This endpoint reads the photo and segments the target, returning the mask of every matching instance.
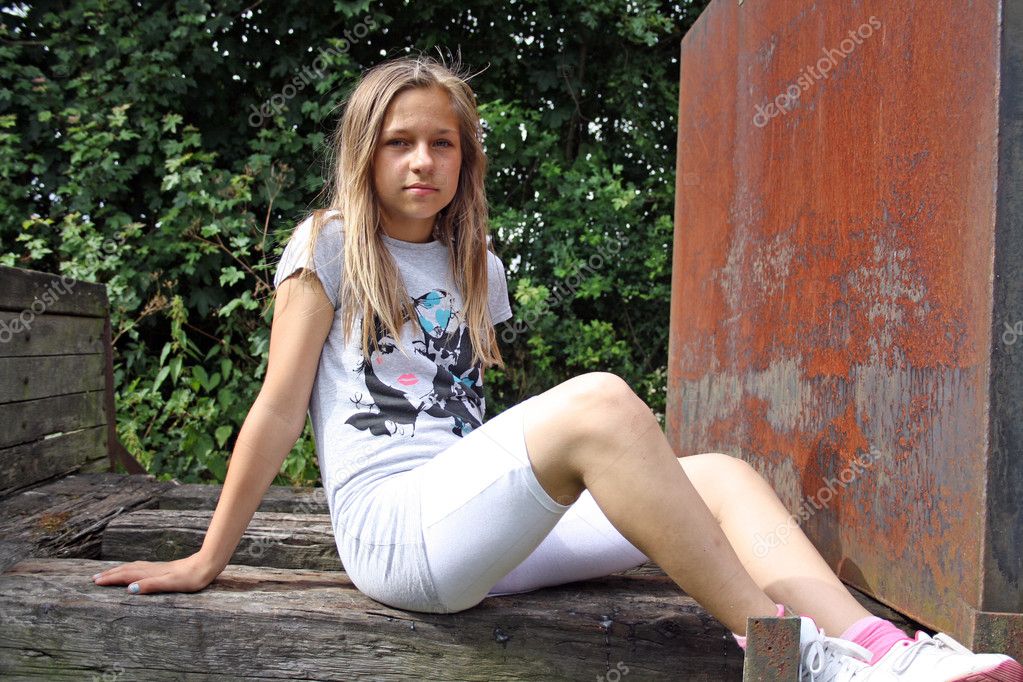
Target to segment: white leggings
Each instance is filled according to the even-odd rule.
[[[449,613],[471,608],[488,596],[526,592],[543,587],[604,576],[643,564],[649,559],[616,530],[587,490],[573,505],[558,504],[540,485],[528,459],[523,430],[523,408],[531,399],[507,409],[415,469],[389,477],[366,496],[336,533],[342,561],[355,586],[372,598],[394,607],[416,611]],[[357,530],[382,521],[388,526],[409,529],[400,542],[367,541],[368,533]]]

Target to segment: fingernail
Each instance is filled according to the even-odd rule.
[[[133,594],[138,594],[140,590],[140,588],[137,582],[134,582],[129,585],[128,590]]]
[[[94,580],[96,580],[100,575],[100,573],[97,573],[92,576],[93,581]]]

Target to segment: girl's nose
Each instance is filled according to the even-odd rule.
[[[417,145],[414,150],[410,161],[410,165],[414,171],[428,168],[432,165],[432,157],[429,148],[423,145]]]

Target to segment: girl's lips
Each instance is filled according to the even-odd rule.
[[[410,373],[406,373],[398,377],[398,382],[406,386],[410,386],[418,383],[418,379],[415,375]]]
[[[430,188],[420,187],[407,187],[406,190],[418,196],[422,196],[438,191],[438,190]]]

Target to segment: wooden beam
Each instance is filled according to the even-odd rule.
[[[37,400],[57,396],[103,390],[104,354],[68,354],[45,356],[0,357],[0,374],[4,379],[0,384],[0,403],[8,403]]]
[[[303,568],[321,570],[342,570],[329,515],[270,512],[255,512],[229,563],[282,568]],[[200,550],[213,513],[208,510],[146,510],[132,512],[114,519],[108,524],[103,536],[101,556],[105,559],[125,561],[166,561],[184,557]]]
[[[105,443],[106,427],[101,425],[60,435],[0,449],[0,497],[4,497],[25,488],[50,479],[97,467],[101,468],[106,465]]]
[[[743,654],[726,630],[667,578],[650,576],[613,577],[488,599],[475,607],[456,614],[429,614],[398,610],[373,601],[357,590],[344,573],[230,566],[205,590],[189,594],[130,595],[123,586],[99,587],[88,576],[115,564],[103,560],[24,560],[0,576],[0,669],[10,676],[80,679],[83,674],[123,673],[122,679],[306,679],[555,680],[612,679],[611,671],[635,680],[739,681]]]
[[[70,277],[18,268],[0,266],[0,290],[3,294],[0,304],[0,309],[19,313],[21,324],[12,332],[18,336],[21,327],[31,328],[33,320],[44,313],[72,315],[90,317],[103,317],[109,307],[105,285],[77,280]]]
[[[296,487],[273,485],[268,488],[261,501],[257,511],[268,512],[290,512],[320,514],[328,514],[328,509],[323,487]],[[157,508],[164,509],[214,510],[222,492],[222,485],[200,484],[180,484],[164,493],[157,501]]]
[[[102,390],[91,391],[9,403],[0,403],[0,448],[37,441],[53,434],[70,432],[105,424],[105,417],[103,405],[104,394]]]
[[[149,504],[172,484],[165,482],[159,482],[148,476],[128,476],[113,474],[78,474],[63,478],[53,483],[40,485],[12,495],[0,501],[0,537],[9,542],[29,544],[32,556],[65,557],[99,557],[102,534],[108,523],[118,516]]]
[[[22,313],[0,310],[0,331],[0,345],[0,357],[46,356],[72,354],[77,355],[103,353],[103,319],[98,318],[53,314],[49,311],[31,319],[31,328],[21,330]]]

